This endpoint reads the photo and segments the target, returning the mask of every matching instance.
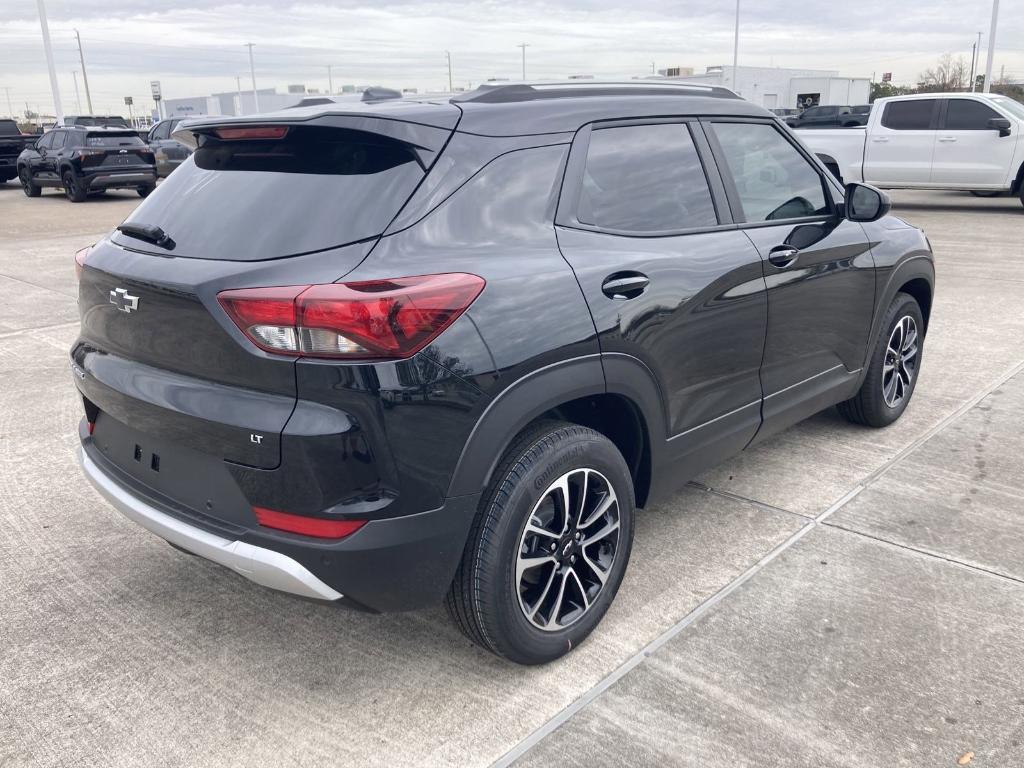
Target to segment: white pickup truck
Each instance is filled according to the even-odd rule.
[[[864,182],[883,188],[906,188],[967,190],[982,195],[1009,193],[1020,196],[1024,204],[1024,105],[1005,96],[977,93],[936,93],[878,99],[874,104],[867,125],[862,128],[832,129],[801,129],[796,131],[802,140],[843,183]]]

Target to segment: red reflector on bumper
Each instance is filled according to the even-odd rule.
[[[363,520],[329,520],[285,513],[260,507],[253,507],[257,521],[261,526],[312,537],[338,539],[348,536],[360,529],[367,522]]]

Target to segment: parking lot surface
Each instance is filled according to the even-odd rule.
[[[66,360],[77,326],[72,254],[115,225],[140,201],[133,193],[114,193],[74,206],[52,191],[33,201],[11,184],[0,185],[0,548],[0,766],[259,765],[652,765],[746,766],[952,765],[969,752],[972,766],[1024,765],[1024,230],[1024,211],[1017,199],[977,199],[962,193],[897,192],[896,212],[927,231],[937,255],[937,291],[916,396],[901,421],[882,431],[853,427],[829,410],[706,474],[669,502],[639,513],[634,551],[621,592],[598,631],[569,657],[543,668],[516,668],[470,645],[437,610],[372,617],[309,603],[260,588],[210,563],[182,554],[120,516],[91,489],[76,467],[78,403]]]

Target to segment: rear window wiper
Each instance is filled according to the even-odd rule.
[[[127,236],[146,241],[158,246],[167,250],[173,250],[176,245],[172,238],[157,225],[134,224],[126,222],[118,225],[116,229]]]

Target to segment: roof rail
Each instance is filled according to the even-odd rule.
[[[572,81],[568,82],[483,84],[472,91],[452,97],[451,103],[507,103],[559,98],[610,96],[699,96],[729,99],[740,99],[738,95],[728,88],[691,83],[677,83],[655,82],[638,80],[627,82]]]

